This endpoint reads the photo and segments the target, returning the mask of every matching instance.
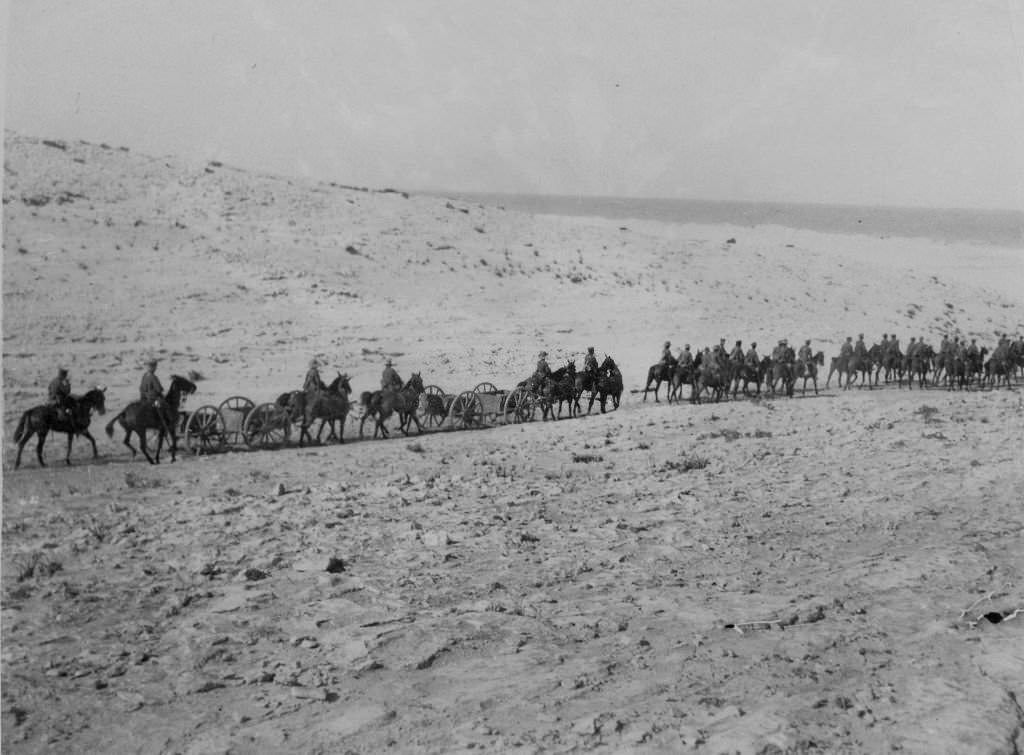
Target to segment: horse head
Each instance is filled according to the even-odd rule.
[[[95,386],[82,397],[81,403],[91,409],[95,409],[100,415],[106,414],[105,399],[106,386]]]
[[[327,387],[326,391],[340,394],[343,393],[348,396],[352,391],[348,374],[343,374],[339,372],[336,377]]]
[[[424,389],[422,378],[420,373],[416,372],[411,374],[411,376],[404,387],[410,389],[418,393],[422,393]]]
[[[177,408],[184,400],[184,398],[196,392],[196,384],[181,375],[172,375],[171,382],[166,394],[166,400],[172,407]]]

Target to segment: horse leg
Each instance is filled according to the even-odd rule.
[[[48,431],[44,429],[37,433],[38,442],[37,443],[37,458],[40,466],[46,466],[43,457],[43,448]]]
[[[34,432],[27,429],[25,429],[24,434],[18,442],[18,449],[15,464],[15,469],[19,468],[23,449]]]
[[[151,457],[146,444],[146,429],[141,427],[136,431],[139,437],[140,447],[145,457],[151,465],[158,463]]]
[[[87,429],[81,432],[90,442],[92,446],[93,454],[94,459],[98,458],[98,452],[95,440]]]
[[[67,450],[65,462],[66,462],[66,466],[71,466],[71,456],[72,446],[74,434],[70,432],[67,435]]]

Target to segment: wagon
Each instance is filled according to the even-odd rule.
[[[242,396],[232,396],[217,406],[205,405],[192,412],[185,423],[184,437],[186,450],[194,454],[207,454],[222,451],[231,446],[242,446],[257,449],[268,449],[277,448],[287,443],[291,433],[291,419],[287,410],[273,403],[256,404],[249,398]]]
[[[471,429],[501,423],[519,423],[533,420],[539,404],[537,397],[524,387],[518,387],[510,391],[499,389],[492,383],[482,382],[472,389],[463,392],[454,397],[449,408],[447,418],[449,426],[455,429]]]
[[[455,396],[447,393],[437,385],[429,385],[424,388],[418,404],[416,415],[421,425],[430,429],[438,429],[444,423]]]

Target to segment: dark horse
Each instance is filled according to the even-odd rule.
[[[658,395],[658,391],[662,382],[667,382],[671,381],[674,370],[678,362],[674,357],[667,363],[663,361],[651,366],[648,371],[646,384],[643,393],[643,400],[646,401],[648,391],[651,391],[651,384],[654,383],[654,392],[655,402],[659,402]]]
[[[606,412],[606,399],[611,396],[613,409],[618,409],[623,389],[622,374],[614,361],[610,356],[606,355],[598,370],[597,389],[602,414]],[[592,395],[588,413],[594,400]]]
[[[343,443],[344,424],[351,407],[349,396],[352,390],[348,376],[340,374],[321,391],[311,396],[302,391],[296,391],[280,395],[276,401],[277,405],[288,410],[292,420],[300,423],[299,445],[303,445],[305,439],[313,441],[309,429],[316,419],[321,419],[316,438],[317,445],[321,442],[321,437],[325,424],[330,424],[330,433],[327,440],[337,439],[339,443]],[[340,430],[335,433],[335,422],[340,422]]]
[[[568,402],[569,414],[570,419],[576,415],[574,403],[576,397],[575,393],[576,373],[574,361],[569,361],[566,366],[552,372],[544,381],[541,391],[543,399],[542,406],[544,420],[550,415],[552,419],[556,419],[554,405],[556,400],[558,403],[558,413],[557,418],[561,418],[562,404]]]
[[[818,392],[817,376],[818,372],[817,365],[824,366],[824,353],[820,350],[808,362],[797,362],[795,376],[798,379],[802,379],[802,394],[806,396],[806,385],[809,378],[812,382],[816,396]]]
[[[363,415],[361,420],[359,434],[362,439],[364,423],[370,416],[375,419],[374,439],[379,434],[386,439],[389,435],[384,423],[394,412],[399,415],[399,429],[407,436],[409,424],[415,421],[418,432],[422,433],[423,428],[416,414],[420,397],[425,390],[420,373],[413,373],[409,380],[398,390],[387,389],[370,392],[362,392],[360,401],[363,407]]]
[[[578,415],[581,412],[580,399],[585,391],[589,391],[590,394],[587,414],[589,414],[591,410],[598,393],[598,389],[600,378],[600,368],[596,368],[590,371],[578,372],[575,377],[574,394],[574,400],[575,410]]]
[[[98,458],[98,453],[95,441],[88,429],[93,409],[101,415],[105,414],[105,387],[96,387],[80,397],[71,396],[68,407],[63,416],[59,418],[57,407],[50,405],[41,405],[24,412],[17,426],[13,438],[18,445],[15,468],[19,467],[23,448],[34,433],[38,436],[37,456],[40,466],[45,466],[42,453],[47,434],[51,431],[67,433],[67,444],[66,465],[71,465],[70,457],[73,437],[77,435],[83,435],[92,443],[93,458]]]
[[[115,424],[119,424],[127,431],[123,443],[131,450],[133,458],[137,455],[137,450],[128,442],[133,432],[138,434],[140,446],[147,460],[152,464],[158,464],[165,436],[170,435],[170,449],[172,462],[176,460],[177,442],[177,430],[179,422],[179,409],[185,398],[196,391],[195,383],[179,375],[173,375],[168,389],[159,407],[140,401],[132,402],[108,423],[105,429],[108,436],[113,437]],[[146,432],[150,429],[157,429],[158,437],[155,459],[150,456],[146,442]]]

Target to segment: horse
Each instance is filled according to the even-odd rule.
[[[45,466],[42,452],[47,435],[50,431],[67,433],[67,444],[66,465],[71,466],[70,458],[73,438],[76,435],[83,435],[91,442],[94,459],[99,457],[95,440],[88,430],[93,409],[101,415],[106,414],[105,399],[106,387],[95,387],[80,397],[70,396],[67,408],[62,417],[58,415],[57,407],[52,405],[41,405],[28,410],[22,414],[13,436],[18,448],[15,464],[15,469],[19,468],[23,448],[34,433],[38,438],[36,453],[40,466]]]
[[[344,425],[351,406],[349,396],[352,390],[348,376],[340,374],[324,389],[311,396],[302,391],[297,391],[280,396],[277,401],[278,405],[288,409],[292,419],[300,423],[300,446],[304,444],[304,439],[312,440],[309,429],[316,418],[321,420],[315,441],[319,445],[324,425],[330,423],[330,432],[327,440],[337,439],[339,443],[343,443]],[[335,421],[340,421],[340,431],[335,433]],[[284,397],[288,397],[287,403],[281,404]]]
[[[838,374],[838,379],[839,387],[842,388],[842,378],[844,373],[846,372],[848,357],[846,357],[841,355],[836,357],[832,357],[830,363],[830,367],[825,386],[828,389],[833,374]]]
[[[1011,376],[1015,374],[1016,368],[1008,354],[995,354],[984,363],[986,380],[992,388],[996,388],[1000,387],[1004,384],[1008,389],[1012,389]]]
[[[871,370],[873,363],[869,351],[859,355],[855,350],[847,359],[845,365],[846,382],[843,387],[847,390],[857,381],[858,373],[861,378],[861,386],[867,385],[870,389],[872,387],[871,374]],[[840,383],[842,378],[842,371],[840,374]]]
[[[770,377],[768,381],[768,385],[771,396],[774,397],[776,393],[776,383],[780,381],[787,397],[793,397],[796,378],[795,366],[791,363],[772,360]]]
[[[931,368],[932,361],[935,355],[934,351],[930,345],[922,345],[915,350],[912,356],[906,356],[904,362],[908,386],[912,390],[914,376],[918,377],[919,388],[923,389],[928,385],[927,374]],[[902,388],[902,377],[897,385]]]
[[[711,390],[713,400],[718,403],[727,391],[732,380],[728,370],[719,367],[712,358],[695,370],[691,390],[691,403],[701,404],[701,394],[706,388]]]
[[[880,365],[882,370],[884,370],[884,379],[885,383],[890,383],[894,375],[902,372],[903,355],[898,348],[891,347],[882,353]],[[876,376],[876,385],[877,383],[877,374]]]
[[[824,353],[820,350],[811,359],[806,362],[800,362],[796,363],[795,378],[803,380],[802,387],[802,395],[806,395],[806,384],[808,379],[812,380],[814,389],[816,395],[818,394],[817,375],[818,372],[817,365],[824,366]]]
[[[688,365],[681,362],[676,363],[672,369],[669,381],[668,400],[670,402],[681,400],[682,385],[692,386],[696,371],[699,367],[702,355],[698,353]]]
[[[645,385],[643,400],[645,401],[652,382],[654,382],[654,392],[655,402],[659,402],[658,395],[658,391],[662,382],[666,382],[670,380],[672,376],[673,370],[679,361],[673,358],[667,363],[663,361],[651,366],[648,371],[646,384]]]
[[[590,398],[588,406],[588,415],[596,398],[600,376],[599,367],[597,370],[577,373],[575,377],[574,390],[574,401],[576,414],[580,414],[581,409],[579,401],[584,391],[590,391]]]
[[[137,455],[136,449],[130,444],[129,440],[133,432],[138,434],[141,450],[150,464],[158,464],[165,435],[170,435],[171,439],[170,449],[172,462],[176,461],[177,441],[177,430],[179,422],[179,408],[187,396],[195,392],[196,386],[193,382],[179,375],[173,375],[168,389],[162,401],[156,406],[140,401],[132,402],[109,422],[105,429],[108,437],[113,437],[115,424],[119,424],[127,431],[123,442],[132,452],[132,458]],[[149,428],[159,430],[155,458],[150,456],[146,443],[146,432]]]
[[[375,421],[374,438],[381,437],[388,438],[389,434],[383,423],[395,412],[399,417],[399,429],[407,436],[409,422],[415,422],[419,433],[422,433],[422,426],[416,414],[420,396],[425,391],[420,373],[413,373],[409,380],[399,390],[387,389],[362,393],[360,400],[363,407],[363,415],[360,422],[360,438],[362,438],[365,421],[372,416]]]
[[[598,371],[597,390],[600,402],[601,412],[606,413],[606,401],[609,395],[612,399],[614,409],[618,409],[623,389],[622,374],[614,361],[610,356],[606,355]],[[588,414],[594,399],[592,394]]]
[[[541,389],[543,418],[547,420],[549,412],[554,420],[554,402],[558,401],[558,420],[561,416],[562,405],[568,401],[569,417],[576,417],[575,396],[576,370],[574,360],[569,360],[567,365],[551,373],[545,380]]]
[[[733,376],[733,385],[732,396],[736,398],[741,386],[744,396],[750,396],[748,387],[751,381],[755,384],[755,395],[760,395],[762,383],[771,367],[771,358],[765,355],[757,364],[752,364],[745,361],[734,365]]]

